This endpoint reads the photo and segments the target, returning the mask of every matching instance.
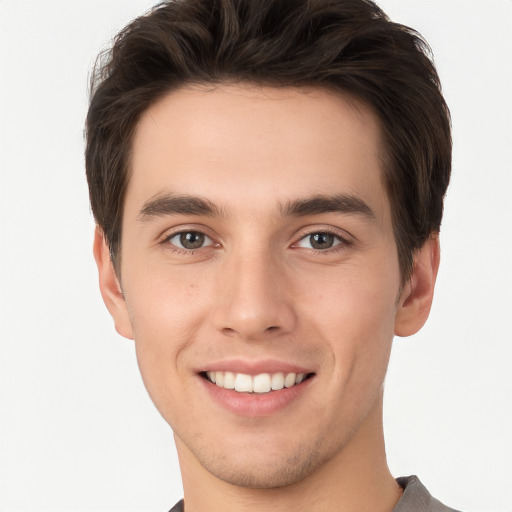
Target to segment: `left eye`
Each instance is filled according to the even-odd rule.
[[[342,243],[341,237],[340,237],[328,232],[318,232],[316,233],[312,233],[308,235],[303,238],[297,243],[297,247],[299,247],[317,250],[323,250],[331,248],[338,245]]]
[[[198,249],[202,247],[212,245],[212,240],[207,236],[203,233],[196,231],[184,231],[171,236],[167,240],[167,242],[177,247],[182,249],[191,250]]]

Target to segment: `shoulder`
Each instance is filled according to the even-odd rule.
[[[184,508],[183,505],[184,501],[182,500],[181,500],[175,504],[169,512],[184,512]]]
[[[439,501],[431,496],[429,492],[421,482],[417,476],[410,476],[397,478],[397,481],[404,490],[402,497],[393,511],[394,512],[459,512],[454,509],[448,507],[444,505]],[[168,512],[184,512],[183,501],[182,499]]]
[[[432,496],[421,482],[417,476],[410,476],[397,478],[397,482],[404,490],[403,496],[398,503],[393,512],[459,512],[454,509],[448,507],[443,504]]]

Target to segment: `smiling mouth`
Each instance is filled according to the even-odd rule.
[[[258,394],[267,393],[293,387],[312,377],[314,373],[296,373],[292,372],[286,373],[282,372],[272,373],[262,373],[254,376],[246,374],[226,371],[208,371],[201,374],[205,379],[219,387],[230,390],[233,390],[242,393],[253,393]]]

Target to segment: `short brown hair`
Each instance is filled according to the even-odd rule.
[[[451,166],[451,141],[450,118],[428,45],[416,31],[391,21],[371,0],[171,0],[158,5],[145,15],[136,19],[118,34],[111,50],[99,56],[91,81],[91,101],[86,123],[86,166],[92,211],[108,242],[114,264],[118,270],[124,197],[129,177],[129,164],[134,131],[141,114],[166,93],[183,85],[196,83],[249,82],[266,85],[326,87],[357,98],[373,108],[380,120],[385,150],[384,178],[390,202],[402,279],[407,280],[411,272],[414,251],[423,245],[430,235],[439,231]]]

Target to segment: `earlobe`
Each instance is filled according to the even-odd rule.
[[[98,268],[100,289],[103,300],[114,321],[117,332],[121,335],[129,339],[133,339],[133,334],[130,320],[124,296],[111,259],[109,247],[101,228],[97,226],[95,232],[94,238],[93,251],[96,262]]]
[[[398,336],[409,336],[419,331],[426,321],[429,315],[432,303],[436,279],[439,266],[440,256],[439,238],[437,234],[433,234],[422,247],[414,253],[413,271],[411,277],[404,287],[400,296],[397,312],[395,319],[395,334]]]

